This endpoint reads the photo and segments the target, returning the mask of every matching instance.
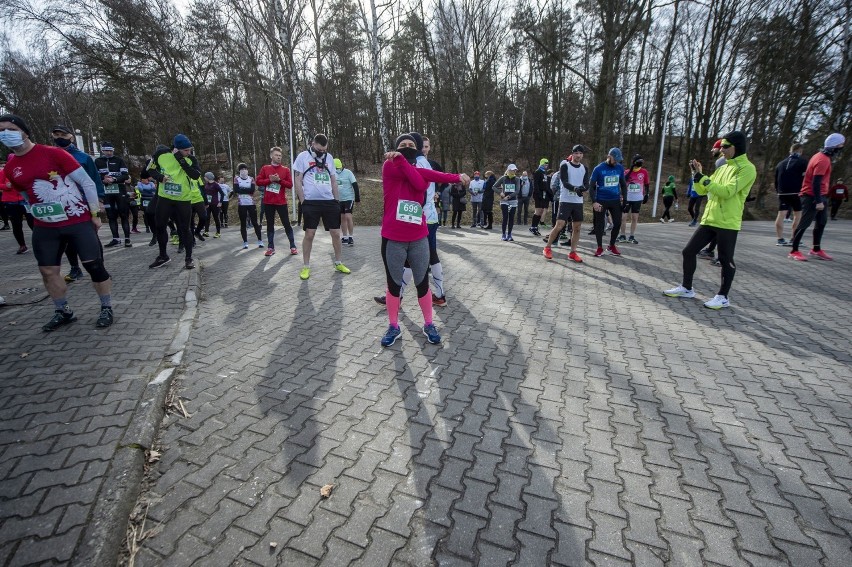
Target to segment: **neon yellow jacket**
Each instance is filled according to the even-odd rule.
[[[154,161],[154,165],[158,168],[163,175],[168,176],[169,180],[164,182],[159,183],[158,196],[177,201],[190,201],[192,188],[197,187],[197,183],[189,177],[178,162],[173,153],[169,152],[158,156]]]
[[[756,168],[748,159],[746,153],[729,160],[709,177],[702,174],[693,186],[694,190],[698,195],[707,195],[708,199],[700,224],[723,229],[740,230],[745,201],[756,179]]]

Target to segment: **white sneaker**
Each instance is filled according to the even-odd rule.
[[[724,308],[728,308],[730,305],[728,299],[724,296],[720,295],[716,295],[710,300],[704,303],[704,306],[707,308],[717,310]]]
[[[6,301],[5,300],[1,295],[0,297],[0,305],[5,305]]]
[[[264,246],[264,244],[262,240],[259,240],[258,242],[258,246],[259,248],[263,248]]]
[[[665,296],[673,297],[694,298],[695,294],[694,290],[688,289],[681,285],[678,285],[677,287],[667,290],[663,292]]]

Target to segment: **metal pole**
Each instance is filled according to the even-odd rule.
[[[655,193],[652,211],[652,218],[656,218],[657,214],[658,198],[659,197],[661,173],[663,166],[662,159],[663,161],[663,154],[665,142],[667,122],[668,118],[669,104],[665,106],[664,118],[662,126],[661,139],[655,188]]]
[[[233,166],[234,166],[233,162],[231,144],[231,136],[229,131],[228,134],[228,144],[229,166],[231,173],[233,173]]]
[[[290,161],[291,177],[293,176],[294,156],[293,126],[292,111],[292,105],[289,97],[285,99],[288,104],[289,130],[289,139]],[[292,205],[291,212],[291,221],[295,223],[297,219],[297,207],[298,205],[295,190],[295,183],[291,189],[291,201]]]

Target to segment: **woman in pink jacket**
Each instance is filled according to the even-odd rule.
[[[403,270],[406,265],[411,268],[424,321],[423,331],[430,343],[437,344],[442,340],[432,320],[432,298],[429,292],[428,275],[430,253],[427,237],[428,231],[423,211],[429,182],[469,184],[469,177],[464,175],[444,173],[415,167],[417,148],[414,138],[407,133],[398,137],[395,144],[396,150],[386,153],[382,173],[384,200],[384,209],[381,234],[382,238],[381,251],[386,273],[387,285],[386,300],[389,328],[381,340],[382,346],[390,347],[401,334],[398,321]]]

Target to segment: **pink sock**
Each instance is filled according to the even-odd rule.
[[[398,317],[401,301],[400,297],[395,297],[388,291],[386,294],[386,306],[390,325],[397,327],[399,327],[398,321]]]
[[[431,293],[427,293],[423,297],[419,297],[418,299],[424,319],[424,324],[429,325],[433,323],[433,310]]]

